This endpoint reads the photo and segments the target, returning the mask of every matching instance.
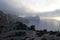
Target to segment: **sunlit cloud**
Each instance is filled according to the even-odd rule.
[[[52,19],[58,21],[60,21],[60,16],[56,16],[54,17],[40,17],[40,19]]]

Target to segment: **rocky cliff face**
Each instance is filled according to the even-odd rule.
[[[7,17],[6,14],[4,14],[1,10],[0,13],[0,26],[5,25],[6,25],[7,21]]]
[[[16,16],[16,15],[9,14],[3,13],[5,12],[0,11],[0,26],[1,26],[5,25],[3,26],[8,25],[6,26],[10,25],[9,26],[16,22],[16,21],[23,22],[24,22],[25,19],[21,17]]]
[[[16,18],[14,18],[14,15],[6,14],[4,12],[0,11],[0,26],[11,24]]]

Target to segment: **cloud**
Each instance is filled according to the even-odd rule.
[[[25,9],[23,7],[21,8],[16,7],[17,4],[12,1],[14,0],[0,0],[0,10],[1,10],[8,13],[19,15],[19,14],[22,15],[22,12],[25,12]]]
[[[57,9],[60,9],[60,0],[0,0],[0,10],[4,10],[4,11],[9,13],[13,13],[17,15],[24,15],[37,14],[42,14],[37,12],[46,12],[53,11]],[[50,15],[49,12],[48,14]],[[44,13],[43,15],[45,15]],[[51,12],[51,14],[52,14],[52,13]]]
[[[35,12],[44,12],[49,11],[53,11],[60,8],[59,4],[60,6],[60,0],[22,0],[20,1],[21,3],[27,10]],[[16,0],[18,1],[20,0]]]

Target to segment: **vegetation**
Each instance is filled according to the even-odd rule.
[[[60,38],[60,32],[55,36],[59,36]]]
[[[22,23],[23,22],[16,22],[17,26],[16,24],[16,29],[18,30],[22,30],[20,29],[25,30],[27,29],[27,25]]]
[[[10,39],[13,40],[15,39]]]
[[[4,26],[0,26],[0,34],[1,34]]]
[[[20,29],[25,30],[34,30],[35,32],[35,25],[31,25],[29,28],[26,24],[24,24],[21,22],[16,22],[17,26],[16,24],[16,29],[18,30],[22,30]]]
[[[24,32],[19,32],[14,34],[16,35],[14,36],[26,36],[26,33]]]
[[[34,30],[35,32],[35,25],[32,25],[30,28],[30,30]]]
[[[48,40],[46,38],[42,38],[42,40]]]
[[[37,31],[36,34],[37,35],[40,37],[43,36],[43,35],[48,33],[46,28],[45,30],[44,28],[44,30]]]
[[[50,35],[54,35],[58,33],[58,31],[52,32],[54,31],[50,31],[49,33]]]

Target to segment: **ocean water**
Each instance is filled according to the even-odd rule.
[[[42,19],[38,20],[35,21],[34,19],[33,21],[31,20],[29,21],[29,25],[35,25],[36,30],[40,30],[47,29],[48,31],[52,30],[55,31],[59,31],[60,29],[60,21],[55,20],[51,19]]]
[[[55,20],[51,19],[42,19],[41,18],[40,23],[39,29],[45,29],[49,30],[58,31],[60,30],[60,21]]]

